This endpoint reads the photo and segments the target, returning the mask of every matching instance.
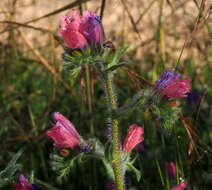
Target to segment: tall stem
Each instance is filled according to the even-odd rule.
[[[111,122],[112,122],[112,126],[113,150],[113,164],[115,177],[116,185],[117,190],[124,190],[123,177],[123,175],[121,169],[121,163],[119,147],[118,132],[118,121],[117,119],[113,119],[111,121],[111,118],[113,118],[112,115],[113,110],[116,110],[117,108],[117,104],[116,97],[114,91],[112,80],[113,77],[112,74],[107,74],[105,83],[106,81],[105,89],[108,101],[108,110],[110,114],[110,118]]]
[[[87,89],[88,101],[88,106],[89,112],[91,115],[92,111],[92,100],[91,87],[90,76],[89,65],[87,64],[85,65],[86,75],[86,85]],[[93,120],[91,117],[90,122],[90,131],[93,136],[94,134],[94,129]]]

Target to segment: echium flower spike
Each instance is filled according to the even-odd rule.
[[[58,112],[54,112],[53,117],[56,123],[51,129],[46,132],[47,136],[54,140],[54,146],[62,148],[72,148],[76,146],[80,143],[80,137],[74,126],[68,119]]]
[[[74,11],[73,10],[73,15],[72,19],[67,15],[61,17],[61,27],[59,31],[59,33],[63,39],[64,39],[67,44],[68,47],[72,49],[75,49],[86,48],[88,44],[86,39],[79,31],[79,26],[82,21],[81,18],[78,17],[78,13]]]
[[[89,43],[97,45],[101,43],[104,37],[104,33],[101,21],[99,16],[98,16],[94,13],[90,11],[85,11],[84,10],[82,18],[79,14],[77,10],[72,10],[72,17],[71,19],[68,15],[61,17],[61,27],[59,31],[59,33],[66,42],[68,47],[72,49],[81,49],[79,48],[85,49],[88,45]]]
[[[167,87],[172,81],[172,80],[177,79],[179,79],[180,75],[181,74],[176,73],[176,74],[169,70],[165,70],[167,71],[164,71],[157,81],[156,80],[155,89],[163,89]]]
[[[19,182],[20,183],[16,184],[15,185],[16,190],[41,190],[41,186],[40,188],[37,184],[33,184],[31,185],[28,181],[24,176],[24,175],[20,173],[19,176]]]
[[[156,82],[155,86],[155,90],[159,91],[162,94],[169,98],[178,98],[187,97],[188,93],[191,88],[190,84],[191,80],[192,79],[189,79],[179,80],[180,74],[176,73],[176,74],[169,70],[166,70],[159,78]]]
[[[165,88],[162,92],[162,94],[163,94],[170,98],[180,98],[187,97],[188,93],[191,88],[190,84],[191,80],[191,79],[187,78],[189,79],[178,80],[176,79],[172,81],[170,85]]]
[[[144,140],[143,136],[142,136],[144,132],[144,129],[143,128],[136,125],[137,124],[132,124],[130,127],[130,128],[124,142],[123,148],[123,152],[128,153],[139,143]]]

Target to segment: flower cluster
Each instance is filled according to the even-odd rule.
[[[80,137],[78,133],[73,125],[68,119],[58,112],[53,113],[53,117],[56,123],[51,129],[46,132],[47,136],[54,140],[54,146],[61,148],[72,148],[76,146],[80,143]]]
[[[16,190],[41,190],[41,186],[40,188],[37,184],[32,184],[32,186],[24,176],[23,174],[19,174],[19,182],[20,183],[16,184],[15,185]]]
[[[96,45],[100,44],[103,39],[104,35],[103,28],[101,22],[100,17],[98,16],[94,13],[90,11],[84,11],[82,17],[79,14],[77,10],[72,10],[72,18],[68,15],[61,17],[61,27],[59,31],[59,33],[66,42],[68,47],[72,49],[86,48],[87,47],[89,43]]]
[[[155,86],[155,90],[160,90],[161,94],[162,94],[169,98],[178,98],[187,97],[188,93],[191,88],[190,84],[191,80],[192,79],[187,79],[179,80],[180,74],[176,74],[170,71],[171,70],[167,70],[163,72],[163,73],[156,82]]]

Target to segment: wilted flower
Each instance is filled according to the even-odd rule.
[[[81,148],[81,152],[87,153],[90,152],[93,147],[93,142],[92,141],[89,141],[82,143],[80,147]]]
[[[106,186],[108,190],[116,190],[115,183],[113,180],[108,180]]]
[[[140,142],[138,145],[137,143],[136,150],[141,154],[145,153],[145,151],[147,151],[149,147],[148,146],[145,141]]]
[[[59,31],[59,33],[64,39],[69,47],[73,49],[84,48],[88,47],[88,43],[95,44],[100,44],[103,39],[104,34],[103,29],[100,18],[94,13],[90,11],[85,11],[84,10],[82,18],[79,14],[77,10],[72,10],[72,17],[71,19],[68,15],[61,17],[61,27]]]
[[[170,189],[173,190],[184,190],[187,186],[187,182],[186,181],[182,181],[180,184]]]
[[[54,146],[62,148],[68,148],[77,146],[80,141],[80,137],[78,133],[72,123],[66,118],[61,114],[59,112],[55,112],[53,115],[53,117],[56,123],[51,129],[46,132],[47,136],[48,136],[53,139],[54,142]]]
[[[168,172],[169,176],[173,179],[176,179],[176,168],[174,162],[169,162],[167,165]]]
[[[167,87],[174,79],[179,79],[180,75],[181,74],[176,73],[176,74],[169,70],[165,70],[167,71],[164,71],[157,81],[156,80],[155,89],[163,89]]]
[[[187,94],[191,88],[190,84],[191,80],[192,79],[185,79],[183,80],[176,79],[172,80],[168,86],[162,90],[162,94],[163,94],[170,98],[178,98],[187,97]]]
[[[16,184],[15,185],[16,190],[41,190],[41,187],[37,186],[39,185],[33,184],[31,185],[28,181],[24,176],[23,174],[19,174],[19,182],[20,183]]]
[[[142,135],[143,135],[144,131],[145,130],[141,127],[139,127],[135,124],[132,124],[130,127],[130,128],[124,142],[123,149],[123,150],[125,153],[129,153],[134,147],[144,139]]]
[[[191,90],[188,94],[187,99],[187,104],[190,105],[198,103],[200,99],[200,94],[198,90],[196,89]]]

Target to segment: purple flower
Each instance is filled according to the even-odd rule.
[[[66,42],[68,47],[72,49],[85,48],[88,46],[88,43],[95,44],[99,44],[103,40],[104,34],[102,24],[100,18],[94,13],[90,11],[85,11],[84,10],[82,18],[79,14],[77,10],[72,10],[72,18],[67,15],[61,17],[61,27],[59,31],[59,33]]]
[[[80,25],[79,31],[85,36],[87,40],[93,44],[97,44],[101,43],[102,40],[104,35],[103,32],[103,28],[101,22],[100,17],[95,15],[96,14],[91,14],[91,16],[90,16],[81,24]]]
[[[198,103],[200,99],[200,94],[198,90],[196,89],[191,90],[188,94],[187,99],[187,103],[188,105],[192,105]]]
[[[16,184],[15,185],[16,190],[41,190],[41,186],[40,188],[37,184],[32,184],[32,186],[24,176],[23,174],[19,174],[19,182],[20,183]]]
[[[161,89],[161,90],[165,88],[175,79],[179,79],[180,75],[181,74],[176,73],[176,74],[169,70],[165,70],[167,71],[164,71],[157,81],[156,80],[155,89]]]
[[[136,150],[141,154],[145,153],[145,151],[147,151],[149,147],[148,146],[145,141],[140,142],[136,147]]]
[[[82,152],[86,153],[90,152],[93,147],[93,142],[89,141],[85,142],[84,142],[80,145],[81,151]]]

